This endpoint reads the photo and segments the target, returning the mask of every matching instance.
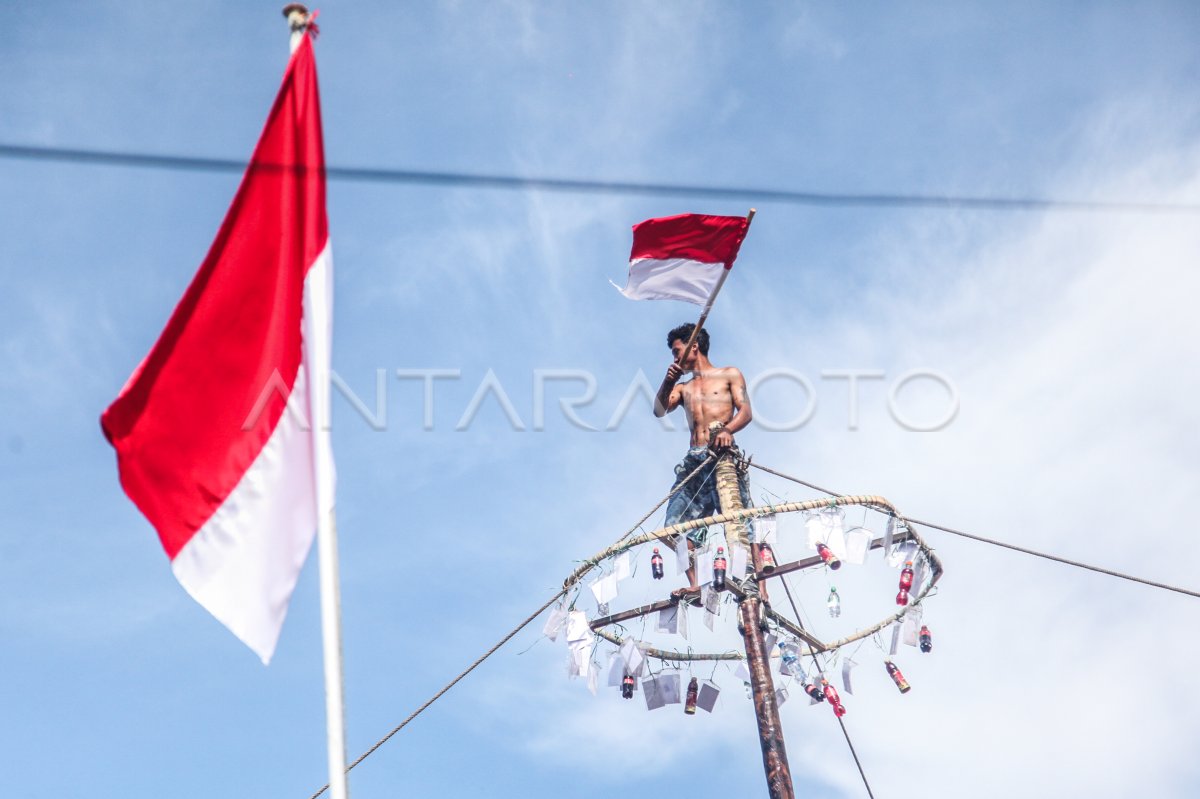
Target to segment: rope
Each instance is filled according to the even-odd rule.
[[[1193,597],[1200,598],[1200,592],[1159,582],[1117,571],[1002,542],[929,522],[906,517],[907,522],[920,525],[969,539],[1090,571]],[[797,478],[760,465],[752,462],[750,465],[763,471],[834,497],[841,495]]]
[[[488,658],[493,654],[557,600],[566,593],[568,589],[563,589],[534,612],[490,649],[474,661],[471,665],[452,680],[378,741],[346,768],[346,774],[372,754],[386,742]],[[329,788],[328,782],[323,787],[316,791],[309,799],[315,799]]]
[[[911,522],[969,539],[1076,567],[1138,583],[1194,597],[1200,598],[1200,592],[1162,583],[1116,571],[1005,543],[939,525],[909,518]]]
[[[842,717],[834,715],[842,731],[868,795],[870,799],[874,799],[873,793]],[[797,606],[792,596],[786,578],[782,575],[780,579],[800,629],[804,629]],[[818,659],[816,652],[810,650],[813,662],[822,676],[826,675],[825,671]]]
[[[673,487],[665,497],[661,500],[618,540],[618,542],[625,540],[642,526],[661,506],[667,502],[707,465],[713,460],[714,455],[710,453],[707,458],[690,473]],[[690,507],[707,482],[707,477],[691,496],[685,510]]]
[[[362,762],[487,659],[539,616],[556,601],[568,592],[570,585],[566,585],[559,591],[470,665],[350,764],[345,769],[346,774]],[[623,541],[639,529],[641,525],[676,493],[712,459],[711,454],[709,458],[677,485],[618,540]],[[328,782],[308,798],[316,799],[330,787]]]

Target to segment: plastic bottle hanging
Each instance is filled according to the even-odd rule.
[[[761,566],[761,570],[765,573],[771,573],[776,569],[777,565],[776,559],[772,547],[767,543],[763,543],[759,545],[759,557]]]
[[[812,698],[814,702],[820,702],[824,701],[826,697],[820,688],[814,682],[806,680],[803,686],[803,690]]]
[[[923,625],[920,630],[919,637],[920,651],[923,653],[929,653],[932,649],[932,640],[931,633],[928,627]]]
[[[622,681],[621,692],[623,699],[632,699],[633,697],[635,685],[635,680],[632,674],[626,673]]]
[[[663,559],[659,552],[659,548],[655,547],[651,559],[652,578],[656,580],[663,579],[664,575]]]
[[[912,561],[907,561],[901,573],[899,584],[899,591],[896,597],[896,605],[905,606],[909,603],[909,592],[913,585],[914,573]]]
[[[693,676],[690,680],[687,689],[684,712],[689,715],[693,715],[696,713],[698,694],[698,683],[697,678]]]
[[[828,546],[823,543],[818,542],[816,546],[818,554],[830,570],[838,570],[841,566],[841,561],[832,551]]]
[[[827,606],[829,614],[832,618],[836,618],[840,616],[841,610],[841,606],[840,597],[837,591],[836,587],[831,587],[827,600]]]
[[[891,660],[886,660],[885,666],[889,674],[896,686],[902,694],[909,692],[911,687],[900,670]]]
[[[826,701],[830,703],[835,714],[839,718],[845,715],[846,711],[841,702],[840,697],[835,687],[829,683],[827,679],[823,677],[821,679],[821,688],[824,694]]]
[[[724,547],[718,546],[716,554],[713,561],[713,578],[712,583],[713,589],[718,591],[724,590],[727,567],[727,560],[724,554]]]
[[[795,643],[788,641],[784,641],[779,644],[781,659],[789,674],[795,674],[798,668],[799,656],[799,650]]]

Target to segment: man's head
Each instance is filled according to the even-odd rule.
[[[698,349],[701,355],[707,357],[709,349],[709,335],[707,329],[701,328],[693,348],[693,353],[690,353],[680,361],[680,354],[695,330],[695,324],[687,323],[672,329],[667,336],[667,343],[677,361],[686,368],[692,365],[695,359],[694,351]]]

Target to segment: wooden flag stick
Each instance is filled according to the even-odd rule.
[[[706,303],[691,335],[676,362],[679,366],[690,351],[698,336],[711,310],[715,300],[726,280],[732,268],[731,266],[723,269],[718,281]],[[756,209],[752,208],[748,211],[746,233],[748,234],[749,227],[756,213]]]

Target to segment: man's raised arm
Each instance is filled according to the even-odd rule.
[[[662,417],[680,405],[682,392],[676,388],[676,384],[683,373],[682,368],[674,361],[668,369],[655,398],[654,407],[654,417]]]

